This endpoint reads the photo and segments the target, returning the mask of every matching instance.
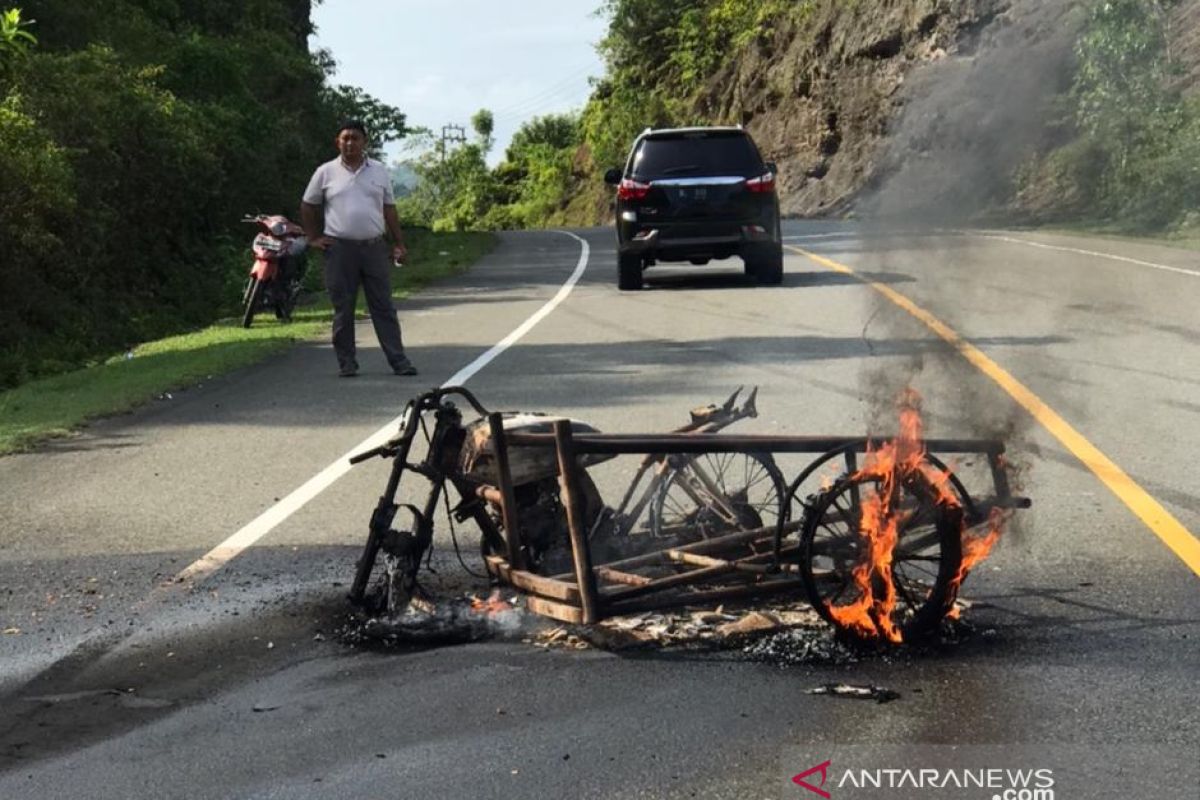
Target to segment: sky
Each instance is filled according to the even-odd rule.
[[[504,149],[521,123],[535,116],[581,108],[591,91],[588,78],[603,76],[603,65],[594,47],[606,30],[608,22],[594,14],[602,0],[323,0],[312,9],[316,32],[309,45],[330,50],[338,64],[333,83],[354,85],[405,113],[410,126],[428,127],[440,136],[444,124],[461,125],[471,137],[470,118],[479,108],[487,108],[495,114],[495,145],[488,162],[493,165],[503,158]],[[388,146],[389,158],[407,157],[400,144]]]

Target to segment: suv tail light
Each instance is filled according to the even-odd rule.
[[[626,178],[620,181],[617,190],[617,197],[621,200],[641,200],[645,198],[650,190],[652,184],[639,182]]]
[[[756,178],[745,180],[747,190],[753,193],[773,193],[775,190],[775,174],[768,172]]]

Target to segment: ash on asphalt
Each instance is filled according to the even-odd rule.
[[[482,615],[472,608],[470,595],[439,604],[433,611],[409,611],[394,618],[350,613],[336,629],[336,638],[349,647],[396,653],[489,640],[506,641],[555,650],[600,649],[639,659],[667,658],[676,659],[699,655],[767,664],[783,668],[822,666],[843,667],[861,662],[900,663],[965,655],[966,646],[994,636],[994,629],[978,630],[966,621],[946,621],[935,637],[899,647],[848,640],[835,634],[825,625],[800,625],[730,637],[693,637],[644,642],[634,646],[601,634],[602,628],[559,624],[517,608],[494,615]]]
[[[838,640],[826,629],[794,628],[761,638],[744,646],[741,651],[748,659],[784,667],[806,666],[816,664],[841,665],[856,662],[860,656],[853,648]]]
[[[979,631],[973,624],[960,620],[954,621],[946,620],[935,637],[897,647],[885,644],[867,643],[844,639],[833,634],[827,629],[795,628],[763,637],[745,646],[742,651],[748,657],[754,660],[783,667],[822,665],[841,666],[867,661],[882,663],[902,663],[951,657],[961,657],[967,654],[967,647],[995,636],[995,630],[990,628]]]
[[[525,644],[548,650],[605,650],[630,658],[659,658],[718,657],[722,660],[759,662],[782,668],[811,667],[843,667],[860,662],[901,663],[965,656],[970,649],[965,645],[996,644],[994,627],[981,631],[965,620],[945,620],[935,636],[899,646],[882,643],[866,643],[838,636],[813,613],[810,621],[727,634],[714,624],[696,626],[696,618],[722,617],[711,609],[689,609],[608,619],[592,626],[562,624],[524,610],[520,594],[505,593],[500,613],[480,611],[481,591],[463,591],[463,584],[456,584],[457,594],[435,593],[444,600],[425,603],[394,616],[349,612],[335,628],[335,637],[350,648],[402,652],[492,640]],[[754,603],[725,608],[724,620],[760,615]],[[770,613],[781,614],[781,608],[769,608]]]
[[[495,614],[486,614],[473,607],[472,597],[462,597],[450,602],[443,602],[430,611],[411,609],[395,617],[367,615],[355,612],[347,615],[336,631],[337,638],[346,645],[382,650],[412,649],[463,644],[497,638],[518,638],[538,623],[528,620],[527,615],[515,608]]]

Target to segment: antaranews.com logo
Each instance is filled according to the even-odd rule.
[[[884,768],[835,770],[830,759],[792,776],[792,783],[809,793],[827,800],[831,800],[838,789],[875,790],[956,790],[952,797],[965,797],[963,790],[979,789],[981,798],[993,800],[1055,800],[1053,770],[1047,768],[1025,769],[1003,768]],[[858,792],[853,797],[862,797]]]

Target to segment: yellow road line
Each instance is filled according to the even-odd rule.
[[[1120,468],[1028,388],[939,319],[901,294],[882,284],[859,276],[850,267],[798,247],[786,246],[791,250],[805,256],[820,265],[855,278],[874,289],[924,324],[1009,394],[1088,468],[1196,574],[1200,577],[1200,541]]]

